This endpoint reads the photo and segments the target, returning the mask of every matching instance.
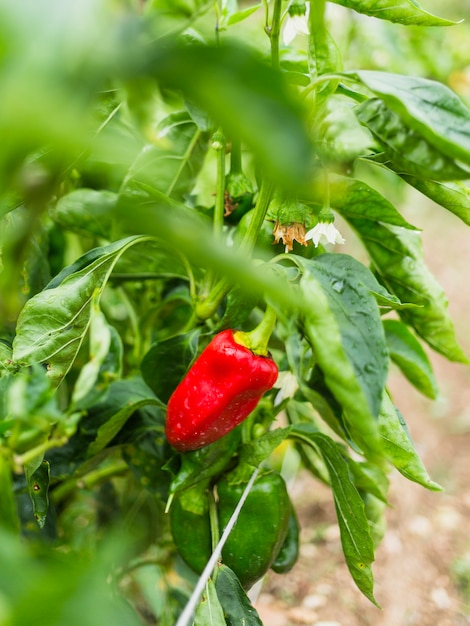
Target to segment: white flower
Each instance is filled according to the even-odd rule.
[[[315,227],[308,231],[305,237],[305,240],[312,240],[312,241],[316,248],[324,238],[325,243],[336,244],[345,244],[345,239],[341,235],[332,222],[327,223],[320,221]]]
[[[294,40],[297,35],[301,34],[306,35],[310,34],[308,22],[309,8],[309,3],[306,3],[305,9],[306,9],[304,14],[287,14],[283,31],[283,42],[287,47]]]
[[[288,398],[292,398],[299,387],[297,379],[295,375],[289,371],[282,371],[284,372],[279,372],[277,380],[274,387],[279,389],[274,401],[274,406],[281,404],[284,399]]]

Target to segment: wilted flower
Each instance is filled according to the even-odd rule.
[[[282,238],[282,242],[285,246],[285,251],[286,253],[293,250],[293,245],[294,239],[303,245],[307,245],[305,226],[303,224],[296,222],[288,224],[282,224],[278,221],[276,221],[273,233],[274,237],[274,244],[277,244]]]

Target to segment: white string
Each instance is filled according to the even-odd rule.
[[[222,550],[237,520],[243,505],[247,497],[260,470],[259,466],[253,473],[222,535],[209,560],[200,576],[196,585],[188,601],[175,626],[188,626],[192,619],[198,603],[210,576],[217,564],[221,555]]]

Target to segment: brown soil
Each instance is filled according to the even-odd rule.
[[[390,508],[387,512],[387,534],[377,551],[374,565],[375,595],[382,608],[377,610],[356,588],[344,563],[331,493],[307,474],[301,473],[292,489],[292,496],[298,510],[302,528],[301,556],[293,570],[287,575],[268,574],[257,597],[256,606],[266,626],[292,626],[300,624],[318,626],[459,626],[470,624],[470,474],[467,461],[470,443],[470,367],[451,363],[429,351],[440,387],[441,397],[434,403],[419,395],[394,368],[388,383],[396,404],[405,416],[416,446],[432,478],[444,487],[444,493],[433,493],[407,480],[396,472],[391,473]],[[468,313],[470,306],[467,269],[470,265],[469,230],[458,219],[426,201],[418,193],[410,195],[404,213],[410,222],[422,228],[427,262],[448,295],[459,341],[469,356]]]

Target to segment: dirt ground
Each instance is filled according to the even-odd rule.
[[[470,366],[448,363],[444,358],[429,351],[442,396],[434,403],[419,395],[399,373],[392,369],[389,384],[395,402],[407,421],[411,434],[432,479],[443,485],[444,493],[430,492],[406,479],[396,472],[391,473],[390,508],[387,512],[387,533],[377,552],[374,565],[375,595],[383,610],[376,609],[356,588],[344,563],[330,491],[304,473],[300,474],[293,487],[292,496],[298,510],[302,529],[301,557],[293,570],[287,575],[270,574],[264,581],[255,604],[266,626],[293,626],[301,624],[315,626],[460,626],[470,625],[470,473],[468,467],[470,444]],[[427,262],[448,295],[458,338],[466,353],[470,355],[469,315],[470,297],[468,270],[470,266],[470,230],[456,218],[412,192],[403,213],[411,223],[422,228]]]

